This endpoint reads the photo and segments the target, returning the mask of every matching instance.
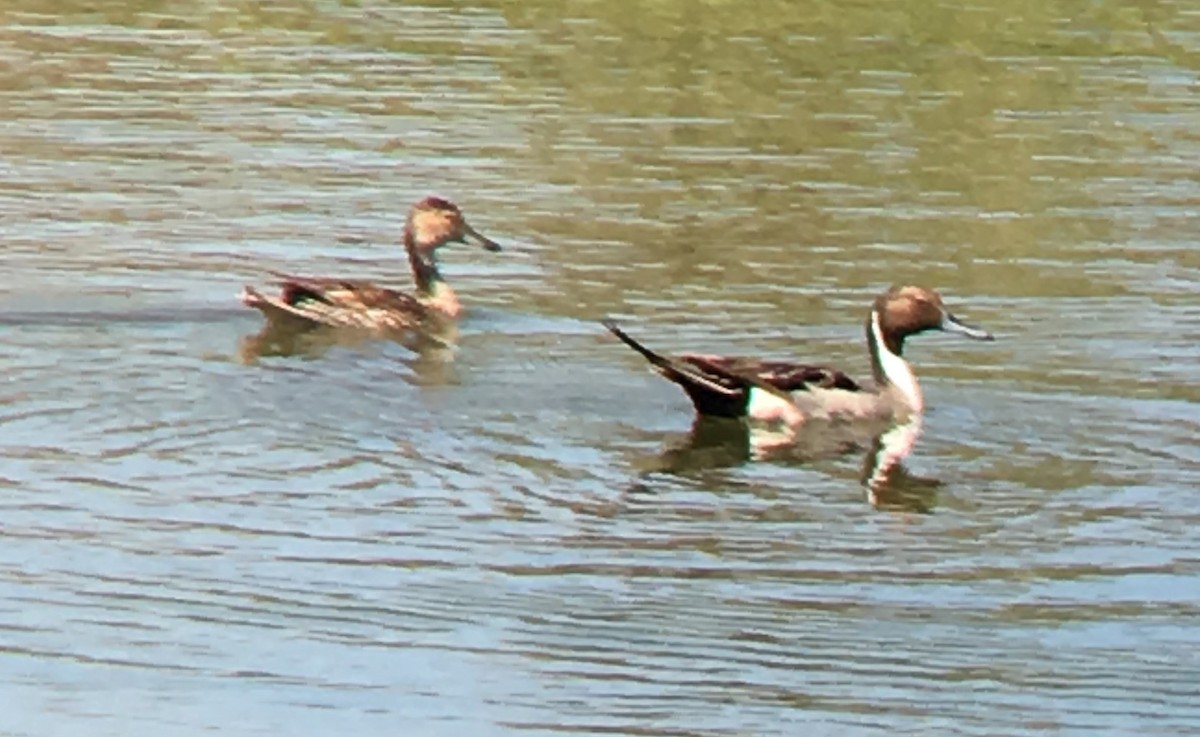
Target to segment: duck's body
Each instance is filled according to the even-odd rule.
[[[432,311],[427,304],[412,294],[376,286],[368,282],[342,279],[302,277],[275,273],[280,292],[277,296],[266,295],[249,286],[244,287],[241,299],[246,304],[260,310],[270,319],[279,320],[294,319],[333,327],[390,330],[404,330],[417,326],[428,319]]]
[[[436,259],[436,249],[449,242],[464,242],[469,238],[478,242],[489,251],[499,251],[501,246],[471,229],[454,203],[439,198],[427,197],[412,207],[407,219],[404,232],[404,242],[414,279],[415,291],[411,293],[377,286],[367,281],[336,278],[296,276],[274,273],[280,290],[278,296],[268,295],[250,286],[244,287],[241,297],[244,304],[260,310],[268,320],[298,320],[306,323],[341,328],[355,328],[386,331],[405,330],[419,326],[435,315],[452,319],[460,315],[462,308],[457,296],[441,276]]]
[[[924,399],[911,366],[902,357],[903,341],[908,336],[932,329],[955,332],[980,340],[993,340],[990,334],[962,323],[947,311],[937,293],[917,286],[892,288],[876,299],[867,322],[867,341],[872,361],[875,386],[864,386],[837,369],[810,364],[691,354],[671,358],[649,350],[609,320],[603,323],[616,336],[647,359],[659,374],[682,386],[700,415],[740,418],[769,423],[782,422],[794,427],[812,420],[903,420],[923,413]]]

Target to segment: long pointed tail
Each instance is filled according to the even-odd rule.
[[[671,370],[674,368],[671,360],[651,350],[628,335],[611,319],[601,320],[602,325],[625,344],[641,355],[654,366],[663,371]]]
[[[747,398],[747,387],[730,383],[718,377],[708,375],[698,367],[685,361],[668,357],[653,351],[631,337],[610,319],[605,319],[600,323],[620,340],[647,360],[665,378],[680,385],[689,397],[699,414],[727,417],[744,417]]]

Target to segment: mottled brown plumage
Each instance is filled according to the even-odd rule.
[[[368,282],[331,278],[315,278],[275,274],[280,289],[278,297],[269,297],[250,287],[245,287],[242,298],[245,303],[263,311],[269,317],[286,317],[334,327],[394,330],[402,330],[417,327],[434,312],[423,301],[411,294],[376,286]]]
[[[416,289],[411,293],[377,286],[367,281],[337,278],[307,277],[273,273],[280,290],[277,296],[268,295],[248,285],[244,288],[241,299],[247,305],[260,310],[270,320],[292,320],[335,327],[383,330],[404,330],[417,327],[433,316],[456,317],[462,312],[457,297],[440,275],[436,257],[437,249],[449,242],[465,242],[470,238],[490,251],[500,251],[500,246],[477,232],[467,224],[457,206],[442,198],[428,197],[414,204],[407,218],[404,231],[404,241]]]

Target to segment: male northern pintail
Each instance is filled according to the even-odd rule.
[[[368,282],[338,278],[304,277],[273,273],[281,289],[279,296],[268,296],[249,286],[244,287],[241,297],[244,304],[261,310],[268,319],[283,317],[329,326],[392,330],[401,330],[415,327],[430,316],[439,315],[453,318],[461,313],[462,307],[455,293],[443,279],[438,269],[437,250],[446,243],[474,241],[489,251],[500,251],[499,244],[483,236],[468,225],[458,207],[449,200],[427,196],[412,207],[407,217],[403,237],[416,287],[415,294],[376,286]]]
[[[990,342],[992,334],[961,322],[946,309],[939,294],[923,287],[907,286],[892,288],[875,299],[866,324],[866,336],[876,386],[864,387],[841,371],[827,367],[789,362],[690,354],[671,357],[660,355],[640,344],[610,320],[602,321],[606,328],[649,361],[657,372],[684,388],[700,415],[742,418],[764,422],[782,422],[794,427],[813,419],[858,419],[901,420],[921,414],[925,408],[922,393],[912,368],[902,356],[905,338],[929,330],[940,330]]]

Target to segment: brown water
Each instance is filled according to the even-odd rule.
[[[247,734],[566,735],[1194,734],[1200,731],[1200,447],[1200,15],[1190,3],[871,3],[504,2],[483,4],[59,2],[0,1],[0,734],[13,735]],[[745,463],[736,444],[688,438],[690,405],[594,322],[611,314],[656,347],[819,358],[866,376],[860,328],[870,298],[893,281],[936,286],[957,313],[996,332],[994,345],[923,336],[909,345],[931,406],[901,494],[873,506],[860,480],[865,452]],[[256,340],[262,318],[236,303],[239,287],[273,269],[409,281],[396,240],[407,204],[432,191],[454,198],[480,230],[510,246],[505,253],[448,252],[445,271],[471,307],[456,351],[347,340],[286,345]]]

